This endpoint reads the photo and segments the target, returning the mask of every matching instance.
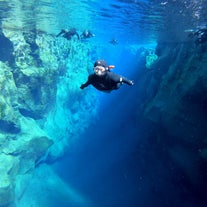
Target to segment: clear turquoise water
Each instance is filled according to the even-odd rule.
[[[196,1],[190,0],[186,1],[168,0],[170,1],[154,0],[133,0],[125,1],[121,0],[105,1],[94,0],[86,1],[69,1],[63,0],[59,1],[53,0],[26,1],[26,0],[20,2],[15,0],[11,1],[1,1],[0,4],[1,13],[0,18],[1,20],[8,19],[11,23],[5,26],[13,30],[30,30],[35,26],[37,30],[56,35],[61,29],[74,27],[81,31],[88,29],[92,30],[97,37],[96,41],[101,42],[105,39],[117,38],[125,44],[130,43],[136,43],[144,44],[154,42],[167,32],[177,33],[178,38],[182,39],[184,30],[189,29],[193,29],[198,26],[202,26],[206,24],[206,6],[204,1]],[[24,24],[17,24],[21,21]]]
[[[190,0],[186,1],[163,1],[143,0],[139,1],[135,0],[129,1],[119,1],[115,0],[111,1],[106,0],[106,1],[93,0],[87,1],[68,1],[64,0],[58,1],[53,0],[49,1],[44,0],[34,1],[21,1],[21,2],[13,0],[14,1],[1,1],[1,19],[9,18],[17,24],[13,25],[10,25],[11,29],[30,29],[35,21],[37,29],[50,33],[56,34],[60,29],[74,27],[81,31],[87,28],[93,30],[101,39],[105,36],[109,37],[117,35],[126,40],[144,43],[151,40],[155,42],[161,32],[166,32],[167,26],[177,26],[181,25],[185,26],[181,29],[189,29],[189,27],[195,27],[206,23],[206,16],[205,12],[206,6],[203,1],[194,1]],[[24,25],[18,25],[18,20],[24,20]]]
[[[96,122],[83,134],[79,141],[75,142],[70,149],[61,160],[53,165],[58,175],[75,190],[89,199],[92,203],[90,207],[136,207],[140,206],[153,207],[181,206],[190,207],[195,206],[199,198],[190,191],[184,192],[184,198],[181,198],[179,192],[183,186],[179,183],[183,173],[179,171],[169,171],[158,158],[152,141],[146,144],[141,139],[142,135],[137,134],[138,129],[136,113],[138,90],[136,86],[132,88],[124,88],[110,95],[100,94],[100,107]],[[135,80],[139,66],[139,61],[133,52],[127,53],[126,47],[141,45],[148,47],[154,47],[157,42],[179,42],[186,41],[186,30],[195,29],[199,26],[205,26],[207,21],[207,5],[205,1],[187,0],[170,0],[166,1],[158,0],[91,0],[87,1],[67,0],[47,0],[31,1],[25,0],[19,1],[11,0],[9,1],[0,1],[0,27],[13,31],[29,31],[34,29],[55,36],[60,30],[75,27],[80,33],[85,29],[90,29],[96,36],[86,42],[95,47],[99,46],[101,58],[105,59],[111,64],[115,63],[119,72]],[[64,206],[76,206],[57,197],[49,207]],[[120,43],[115,46],[110,44],[109,41],[116,37]],[[142,152],[137,153],[135,148],[144,146]],[[4,23],[9,20],[9,24]]]

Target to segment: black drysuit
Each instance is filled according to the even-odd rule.
[[[94,74],[89,75],[88,80],[86,83],[82,84],[80,88],[83,89],[89,85],[91,84],[92,85],[97,89],[101,91],[110,92],[111,90],[115,90],[119,88],[123,83],[125,83],[129,85],[133,85],[133,81],[129,80],[128,79],[124,77],[109,71],[106,71],[105,75],[99,76],[94,73]]]

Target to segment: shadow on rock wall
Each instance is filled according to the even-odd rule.
[[[158,44],[157,51],[158,59],[149,70],[141,74],[139,84],[145,86],[140,92],[142,99],[140,99],[140,107],[138,111],[138,120],[142,129],[141,132],[148,145],[156,148],[158,158],[163,164],[169,172],[174,172],[172,177],[179,187],[177,188],[179,196],[183,206],[205,206],[207,202],[205,195],[207,188],[206,182],[207,180],[207,141],[206,137],[207,131],[207,107],[207,100],[205,95],[207,91],[207,52],[201,52],[200,47],[190,43],[166,43],[162,44]],[[184,198],[190,199],[187,203]]]

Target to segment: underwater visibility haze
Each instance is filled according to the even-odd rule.
[[[207,207],[207,202],[207,35],[207,5],[205,0],[88,0],[0,0],[0,172],[0,207],[167,207]],[[105,60],[109,66],[115,66],[108,72],[109,76],[113,73],[126,77],[118,80],[123,83],[119,88],[108,93],[98,90],[91,84],[84,87],[89,75],[94,73],[94,63],[98,60]]]

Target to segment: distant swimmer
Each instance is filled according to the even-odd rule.
[[[85,39],[93,37],[95,37],[95,33],[94,35],[90,30],[84,30],[82,34],[80,36],[81,39]]]
[[[108,42],[114,45],[117,45],[118,44],[118,40],[117,39],[113,39]]]
[[[61,36],[67,39],[67,40],[71,40],[73,36],[75,36],[79,39],[80,39],[79,35],[76,29],[74,28],[73,28],[69,30],[62,29],[56,36],[57,37]]]
[[[110,65],[108,66],[105,60],[97,60],[94,64],[94,73],[88,76],[88,78],[87,82],[81,85],[80,88],[83,89],[91,84],[94,87],[98,90],[109,93],[113,90],[116,90],[120,88],[124,83],[129,85],[133,85],[135,83],[131,80],[128,80],[128,79],[120,75],[116,74],[110,71],[116,66]]]
[[[195,43],[198,44],[202,44],[206,42],[207,42],[207,28],[201,28],[199,29],[198,29],[194,31],[195,30],[191,30],[188,32],[190,32],[188,36],[188,37],[193,38],[195,38]]]

